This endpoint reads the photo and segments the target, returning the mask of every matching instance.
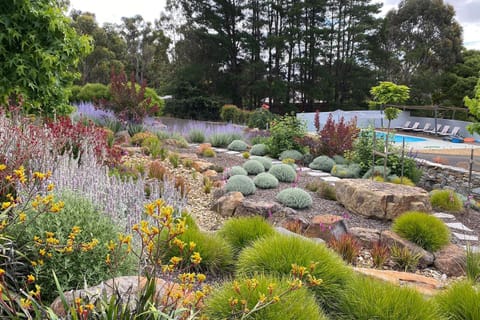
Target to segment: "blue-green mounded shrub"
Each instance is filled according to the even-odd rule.
[[[279,160],[289,159],[293,159],[296,161],[301,161],[303,158],[303,154],[300,152],[296,150],[286,150],[282,152],[281,152],[279,156]]]
[[[480,319],[480,288],[478,284],[475,284],[469,281],[462,281],[453,284],[450,288],[434,297],[433,300],[439,311],[440,315],[446,319],[463,320],[475,320]]]
[[[227,192],[237,191],[242,193],[244,196],[252,194],[256,191],[256,189],[255,185],[251,179],[247,176],[240,175],[236,175],[231,177],[230,177],[227,182],[225,187]]]
[[[328,319],[317,304],[313,295],[306,288],[302,288],[289,292],[289,280],[287,277],[276,277],[272,275],[255,275],[256,285],[253,289],[251,286],[251,279],[245,278],[240,278],[235,280],[235,286],[233,280],[225,282],[219,287],[213,290],[205,302],[205,310],[204,314],[210,319],[240,319],[241,314],[244,309],[252,310],[257,305],[260,295],[264,294],[266,297],[265,303],[269,303],[275,295],[280,295],[283,291],[288,293],[282,296],[278,302],[270,304],[253,313],[244,319],[257,320],[276,320],[280,319],[303,320],[326,320]],[[231,301],[236,298],[239,303],[232,308]],[[245,307],[240,303],[245,298]],[[236,313],[238,317],[233,316]]]
[[[266,144],[260,143],[261,144],[257,144],[253,145],[250,151],[250,154],[256,156],[262,156],[266,155],[268,151],[267,148]]]
[[[337,164],[332,167],[331,173],[332,175],[333,176],[341,178],[359,178],[360,168],[357,164],[345,165]]]
[[[310,169],[319,170],[326,172],[330,172],[335,164],[334,160],[327,156],[320,156],[316,158],[309,164]]]
[[[309,193],[300,188],[288,188],[283,190],[277,194],[276,199],[284,205],[291,208],[298,209],[302,209],[312,206],[313,201]]]
[[[247,171],[248,174],[252,175],[256,175],[265,171],[265,169],[263,165],[260,161],[254,160],[248,160],[243,164],[243,168]]]
[[[363,179],[368,179],[372,177],[372,175],[375,176],[379,176],[383,177],[384,175],[384,167],[382,166],[374,166],[374,167],[369,169],[363,176]],[[390,175],[391,169],[387,167],[387,169],[386,176]]]
[[[228,150],[241,152],[246,151],[248,147],[247,143],[242,140],[234,140],[229,144],[227,148]]]
[[[332,158],[336,164],[344,165],[348,164],[348,161],[342,156],[338,155],[334,155]]]
[[[252,156],[251,155],[250,160],[256,160],[260,162],[261,162],[267,172],[272,166],[272,159],[268,158],[269,157]]]
[[[228,177],[235,176],[235,175],[239,175],[248,176],[248,173],[243,167],[239,166],[232,166],[227,172]]]
[[[277,164],[272,166],[268,172],[273,175],[281,182],[286,182],[290,183],[295,181],[297,176],[295,170],[290,165],[286,164]]]
[[[254,276],[258,273],[284,275],[291,276],[292,264],[296,264],[308,268],[313,264],[314,268],[310,273],[318,279],[322,279],[321,285],[310,288],[315,294],[317,300],[325,310],[329,311],[338,310],[338,305],[342,297],[345,289],[353,275],[351,269],[348,268],[339,256],[322,244],[316,243],[308,239],[278,234],[267,238],[263,238],[256,241],[250,246],[243,249],[239,256],[236,269],[237,275],[241,275]]]
[[[269,189],[278,187],[279,183],[278,179],[274,176],[267,172],[266,172],[258,174],[253,181],[256,186],[257,187],[261,189]]]

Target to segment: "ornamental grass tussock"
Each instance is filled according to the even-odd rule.
[[[434,209],[441,210],[453,213],[460,213],[463,209],[463,204],[459,196],[453,190],[449,190],[445,189],[446,190],[432,190],[430,197],[430,201]]]

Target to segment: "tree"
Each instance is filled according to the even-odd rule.
[[[475,93],[473,98],[469,98],[468,96],[465,96],[464,100],[465,106],[467,106],[469,110],[469,111],[475,119],[476,122],[471,124],[466,127],[469,132],[473,134],[474,133],[480,134],[480,83],[480,79],[479,79],[474,89]]]
[[[41,0],[32,1],[22,0],[5,0],[0,2],[0,99],[4,101],[10,97],[20,94],[25,101],[24,107],[27,112],[47,115],[67,113],[71,110],[68,101],[69,93],[68,89],[78,74],[74,71],[80,59],[88,54],[91,49],[88,36],[79,36],[71,25],[71,20],[64,15],[63,11],[67,7],[59,0]]]

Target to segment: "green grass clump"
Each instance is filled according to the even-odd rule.
[[[480,288],[469,281],[463,281],[454,284],[446,291],[437,295],[433,300],[442,316],[446,319],[459,320],[476,320],[480,319]]]
[[[300,188],[288,188],[283,190],[277,194],[276,198],[279,202],[288,207],[296,209],[302,209],[312,206],[313,201],[309,193]]]
[[[254,217],[247,217],[233,218],[226,221],[218,232],[219,235],[225,239],[231,246],[236,256],[244,248],[250,245],[251,243],[260,238],[272,235],[275,233],[274,228],[262,217],[256,216]]]
[[[255,156],[251,156],[250,159],[252,160],[256,160],[262,163],[266,171],[268,171],[272,166],[272,159],[271,159],[267,157]]]
[[[247,143],[242,140],[234,140],[229,144],[227,148],[228,150],[241,152],[246,151],[248,147]]]
[[[262,143],[258,144],[253,145],[250,151],[251,156],[252,155],[259,156],[263,156],[267,154],[268,150],[266,145]]]
[[[207,157],[216,157],[216,155],[215,151],[211,148],[206,148],[204,151],[203,149],[202,156]]]
[[[289,290],[289,279],[285,277],[276,277],[269,275],[256,275],[254,279],[242,278],[232,281],[225,282],[219,287],[215,289],[205,302],[206,307],[204,313],[209,319],[240,319],[245,308],[253,311],[258,302],[260,295],[265,294],[265,302],[270,304],[253,313],[249,316],[241,319],[266,320],[324,320],[328,319],[316,303],[314,296],[307,289],[303,288],[292,291]],[[275,303],[270,303],[273,299],[276,296],[281,296],[280,300]],[[236,298],[238,303],[232,307],[231,302]],[[245,307],[241,304],[242,299],[246,302]],[[252,287],[252,283],[257,284]]]
[[[467,244],[466,257],[466,270],[465,270],[467,278],[473,282],[479,282],[480,280],[480,252],[474,250],[468,245]]]
[[[294,159],[295,161],[299,161],[303,159],[303,154],[300,152],[296,150],[286,150],[282,152],[281,152],[279,156],[279,160],[290,159]]]
[[[450,233],[448,227],[439,219],[431,215],[422,212],[410,211],[412,212],[407,212],[395,219],[392,226],[392,230],[402,237],[418,245],[424,249],[433,252],[438,250],[449,243],[450,239]]]
[[[257,240],[250,247],[246,247],[239,255],[236,271],[238,275],[246,275],[251,276],[257,273],[263,273],[281,275],[291,275],[292,264],[296,264],[308,268],[314,266],[311,275],[323,281],[320,285],[311,288],[317,299],[325,310],[337,310],[339,301],[341,300],[345,287],[351,279],[352,275],[352,271],[347,267],[340,257],[325,246],[326,245],[316,243],[311,240],[277,234],[270,237]]]
[[[248,173],[243,167],[239,166],[234,166],[229,169],[231,170],[228,170],[228,177],[234,176],[236,175],[240,175],[247,176],[248,174]]]
[[[448,190],[436,190],[432,191],[430,198],[431,205],[434,209],[441,210],[454,213],[459,212],[463,209],[463,204],[459,196],[452,190]]]
[[[263,165],[260,161],[256,160],[247,160],[242,166],[247,172],[250,175],[256,175],[265,171],[265,169]]]
[[[256,190],[255,184],[253,182],[248,176],[240,175],[234,175],[229,178],[227,182],[225,187],[227,192],[237,191],[242,193],[244,196],[248,195],[253,194]]]
[[[215,133],[217,134],[212,134],[208,139],[212,146],[213,147],[221,148],[225,148],[233,141],[241,138],[239,135],[230,133]]]
[[[188,141],[190,141],[192,143],[204,143],[206,139],[205,135],[203,131],[196,129],[194,129],[190,131],[188,135]]]
[[[268,172],[264,172],[259,174],[255,177],[253,181],[256,187],[260,188],[261,189],[269,189],[278,187],[279,183],[278,179],[274,176]]]
[[[309,164],[310,169],[319,170],[326,172],[330,172],[335,164],[334,160],[327,156],[320,156],[316,158]]]
[[[290,183],[295,181],[296,177],[296,173],[292,166],[285,164],[276,164],[278,165],[273,165],[269,170],[268,172],[273,175],[281,182],[286,182]]]
[[[400,184],[410,186],[415,186],[415,184],[412,180],[407,177],[397,177],[397,176],[390,179],[388,180],[392,183],[396,184]]]
[[[407,288],[401,288],[389,283],[383,282],[370,278],[361,276],[357,276],[348,286],[345,297],[341,303],[340,313],[338,319],[349,319],[402,320],[436,320],[441,319],[432,307],[432,304],[423,298],[418,292],[413,289]]]
[[[330,172],[332,175],[333,176],[341,178],[356,178],[358,177],[354,171],[350,169],[351,168],[347,165],[335,164],[332,168],[331,172]]]

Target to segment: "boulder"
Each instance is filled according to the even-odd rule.
[[[441,282],[433,278],[411,273],[387,270],[382,270],[366,268],[354,268],[355,271],[361,274],[365,275],[370,276],[377,279],[395,284],[399,286],[405,286],[414,288],[422,294],[428,296],[432,296],[441,291],[443,287]]]
[[[358,227],[351,227],[353,228],[349,228],[348,232],[361,244],[363,248],[367,248],[369,249],[373,248],[373,244],[379,242],[380,240],[380,231],[377,229],[373,229]]]
[[[90,287],[85,289],[68,291],[64,293],[65,299],[69,306],[73,306],[75,302],[75,298],[81,298],[85,301],[94,304],[100,299],[106,299],[103,301],[109,301],[114,294],[124,303],[128,303],[131,310],[135,308],[139,295],[142,291],[147,283],[147,278],[136,276],[124,276],[111,279],[103,282],[96,286]],[[158,278],[155,279],[156,282],[154,300],[163,304],[162,299],[168,298],[167,304],[173,304],[178,303],[181,305],[183,301],[190,301],[195,298],[191,292],[187,292],[184,298],[176,301],[171,298],[177,294],[182,292],[182,288],[177,284]],[[67,316],[64,306],[60,297],[57,297],[51,305],[51,308],[57,316],[63,317]]]
[[[253,216],[260,215],[264,217],[269,217],[282,208],[281,205],[275,202],[263,201],[259,201],[245,200],[235,209],[235,216]]]
[[[408,250],[414,254],[420,254],[419,267],[424,268],[429,266],[434,263],[434,255],[431,253],[418,246],[412,242],[401,237],[394,232],[389,230],[384,230],[386,231],[381,232],[380,239],[383,243],[389,247],[396,246],[400,248],[404,248],[405,246]]]
[[[213,166],[213,164],[209,162],[200,160],[194,160],[192,166],[195,170],[202,173],[207,170],[211,167]]]
[[[214,170],[209,170],[211,169],[207,170],[202,173],[204,177],[207,177],[213,179],[211,180],[216,180],[217,175],[218,177],[218,172]]]
[[[290,236],[298,237],[303,239],[307,239],[315,242],[324,244],[326,242],[322,239],[318,238],[307,238],[297,233],[291,231],[285,228],[281,227],[275,227],[276,231],[281,234],[283,235]]]
[[[281,227],[291,232],[302,235],[305,234],[306,230],[310,227],[310,223],[307,219],[302,216],[296,215],[292,215],[294,216],[287,216],[281,223]]]
[[[320,238],[328,242],[333,239],[339,240],[341,236],[347,233],[347,228],[343,219],[341,216],[332,215],[326,214],[328,215],[318,215],[312,218],[311,222],[304,234],[305,236],[313,238]]]
[[[448,276],[453,276],[457,277],[465,274],[466,264],[466,253],[464,249],[454,244],[451,244],[434,253],[435,260],[434,264],[437,269]]]
[[[242,202],[244,198],[241,192],[230,192],[217,199],[212,207],[212,210],[218,213],[224,217],[232,217],[234,214],[236,209]]]
[[[366,179],[343,179],[336,182],[335,186],[337,201],[341,203],[345,208],[355,213],[368,217],[379,218],[385,220],[393,220],[404,212],[413,210],[427,212],[431,212],[431,207],[428,192],[421,188],[390,183],[378,182]]]

